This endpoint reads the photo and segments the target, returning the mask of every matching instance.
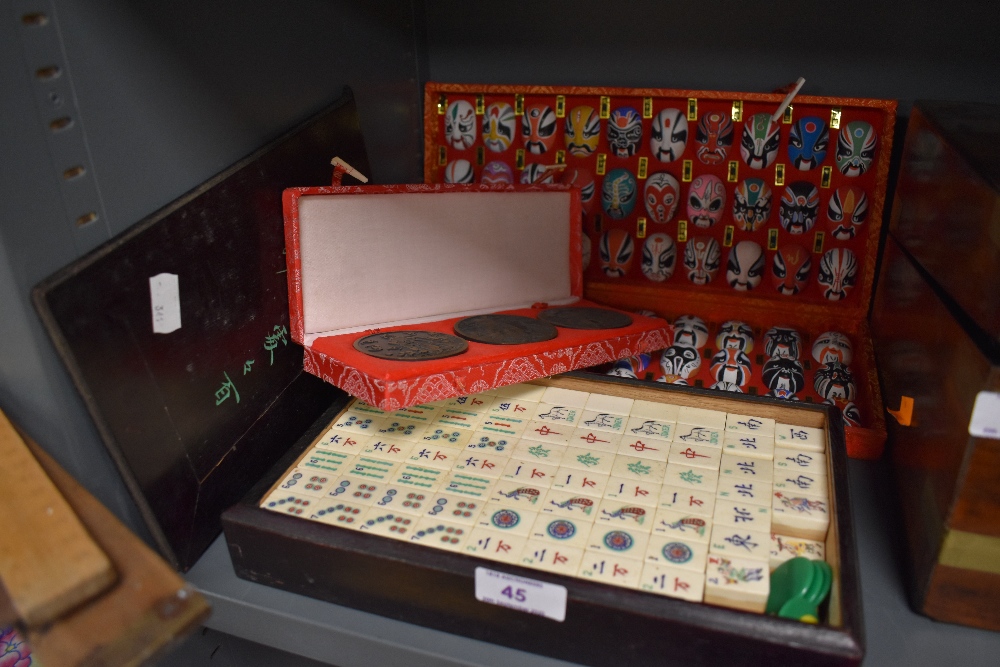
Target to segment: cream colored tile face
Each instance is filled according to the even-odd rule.
[[[376,536],[695,602],[705,601],[744,610],[762,611],[769,591],[769,571],[794,556],[824,559],[824,542],[831,520],[825,430],[787,424],[753,414],[752,403],[735,413],[549,387],[517,385],[387,413],[356,400],[284,475],[261,503],[262,508]]]

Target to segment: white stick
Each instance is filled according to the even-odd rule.
[[[771,121],[776,123],[782,116],[789,105],[805,83],[805,78],[799,77],[794,87],[783,100],[781,104],[771,118]]]
[[[352,176],[363,183],[368,183],[368,178],[362,174],[342,159],[338,157],[334,157],[331,161],[331,165],[335,167],[339,167],[346,173]]]

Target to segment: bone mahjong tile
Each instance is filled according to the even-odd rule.
[[[417,443],[410,451],[406,462],[412,464],[443,470],[450,470],[465,454],[464,450],[438,447],[427,443]]]
[[[487,411],[487,416],[497,417],[503,419],[515,419],[519,421],[529,421],[538,408],[539,403],[534,401],[517,400],[503,397],[497,397],[491,402]]]
[[[399,418],[424,423],[428,423],[433,422],[442,411],[442,407],[429,404],[420,404],[398,410],[390,414],[390,418]]]
[[[352,477],[377,481],[387,481],[393,479],[394,474],[402,464],[401,462],[372,455],[360,454],[354,460],[351,466],[345,468],[342,476]]]
[[[712,430],[723,431],[726,426],[726,414],[725,412],[686,406],[682,406],[679,410],[676,420],[679,424],[707,427]]]
[[[754,505],[733,501],[717,499],[715,510],[713,516],[713,523],[731,526],[744,529],[770,533],[771,528],[772,512],[770,506]]]
[[[460,471],[494,479],[499,479],[510,457],[509,454],[482,453],[475,451],[466,450],[458,459],[452,469],[455,473]]]
[[[430,492],[435,491],[442,486],[450,473],[448,469],[435,468],[426,465],[409,462],[400,465],[390,483],[398,487]]]
[[[737,432],[755,434],[774,437],[776,421],[772,419],[740,414],[728,413],[726,423],[726,429],[727,433]]]
[[[656,509],[625,501],[615,499],[603,498],[597,510],[595,523],[613,527],[617,527],[649,533],[652,529],[652,524]]]
[[[732,558],[710,554],[707,561],[704,599],[707,603],[761,613],[765,610],[769,589],[769,570],[766,562],[756,560]]]
[[[374,436],[374,430],[364,433],[360,432],[342,431],[331,429],[313,446],[313,450],[322,450],[328,452],[338,452],[345,455],[354,456],[361,452],[362,448]]]
[[[776,424],[775,431],[775,441],[778,446],[816,452],[825,452],[827,438],[824,430],[817,428],[806,427],[783,424]]]
[[[648,562],[644,564],[640,580],[640,590],[694,602],[701,602],[703,598],[704,584],[704,574],[681,568]]]
[[[595,512],[602,499],[593,496],[589,496],[572,491],[557,489],[549,489],[539,508],[544,516],[558,516],[576,519],[583,523],[593,523],[595,519]]]
[[[352,529],[360,528],[362,518],[370,509],[368,505],[348,502],[338,499],[321,500],[314,506],[311,518],[326,524]]]
[[[596,498],[601,498],[605,492],[610,475],[606,474],[582,471],[571,468],[560,467],[551,488],[568,491]]]
[[[517,459],[508,460],[501,476],[501,480],[517,482],[548,489],[554,481],[559,469],[558,465]]]
[[[719,470],[720,476],[731,476],[743,479],[749,479],[764,482],[771,482],[773,478],[773,471],[771,462],[767,460],[754,458],[743,455],[723,454]]]
[[[429,502],[433,496],[433,492],[405,487],[394,484],[390,484],[387,488],[383,488],[384,495],[377,499],[373,506],[412,516],[421,516],[426,512]]]
[[[606,412],[601,412],[590,410],[584,410],[578,424],[579,428],[620,435],[624,434],[625,429],[627,422],[627,416]]]
[[[589,429],[581,429],[579,428],[574,430],[567,443],[570,446],[588,448],[610,453],[615,454],[618,448],[618,440],[622,437],[617,434]]]
[[[599,412],[628,416],[630,413],[634,403],[633,399],[593,393],[589,395],[584,408],[585,410]]]
[[[666,421],[643,417],[639,417],[631,416],[627,422],[624,433],[627,436],[670,441],[676,428],[676,422]]]
[[[300,468],[294,468],[285,477],[278,486],[279,490],[288,491],[300,495],[321,498],[325,496],[330,489],[330,486],[337,477],[329,474]]]
[[[331,430],[343,432],[348,432],[361,435],[373,435],[388,417],[382,417],[364,413],[355,412],[349,409],[340,415],[331,426]]]
[[[668,464],[664,479],[664,484],[684,488],[688,488],[710,493],[715,492],[719,478],[719,472],[703,468],[698,468],[687,465]]]
[[[755,480],[726,475],[720,477],[716,493],[717,497],[720,501],[725,501],[764,506],[771,505],[772,484],[767,482],[759,482]]]
[[[471,440],[473,433],[467,430],[450,427],[445,427],[444,425],[430,424],[420,439],[421,442],[428,446],[433,446],[441,448],[461,449]]]
[[[696,445],[680,442],[674,442],[671,446],[668,462],[672,464],[684,465],[718,471],[723,451],[717,448]]]
[[[411,542],[454,552],[461,552],[471,531],[470,526],[447,522],[436,517],[425,517],[417,522],[410,537]]]
[[[442,402],[442,406],[446,408],[456,408],[483,413],[488,412],[495,398],[493,394],[475,394],[455,397]]]
[[[633,435],[628,433],[619,439],[616,452],[621,455],[648,459],[661,462],[666,462],[669,456],[671,443],[668,441]]]
[[[712,518],[706,517],[688,512],[684,512],[667,509],[658,509],[654,519],[652,534],[657,535],[666,535],[704,543],[708,542],[712,525]]]
[[[560,465],[563,457],[564,453],[568,448],[564,446],[527,440],[521,440],[515,446],[511,454],[512,459],[543,463],[550,465]]]
[[[335,499],[348,502],[370,506],[386,497],[386,492],[393,488],[391,483],[374,481],[349,477],[344,476],[331,481],[324,498],[328,500]]]
[[[724,432],[720,429],[716,429],[704,426],[694,426],[679,423],[674,431],[673,438],[673,442],[706,446],[712,446],[721,448],[724,438]]]
[[[526,537],[479,526],[476,526],[471,532],[465,543],[463,553],[480,557],[485,559],[516,564],[520,564],[521,554],[528,541]]]
[[[644,562],[690,570],[700,574],[704,573],[709,549],[705,543],[680,538],[668,535],[652,535],[646,547]]]
[[[539,516],[538,512],[517,507],[509,503],[498,503],[490,502],[485,507],[478,518],[477,526],[508,534],[516,535],[527,538],[537,517]]]
[[[385,438],[396,441],[402,440],[412,442],[420,440],[429,426],[425,423],[417,422],[401,419],[386,419],[376,431],[373,437],[378,438]]]
[[[590,471],[598,473],[610,474],[615,460],[615,454],[589,448],[575,447],[569,447],[563,454],[561,468],[572,468],[583,471]]]
[[[500,479],[494,487],[489,498],[489,502],[509,503],[513,506],[521,507],[534,511],[540,511],[541,505],[548,491],[546,487],[531,486],[514,480]]]
[[[645,557],[646,547],[651,535],[647,532],[619,526],[612,526],[602,523],[594,523],[585,550],[616,558],[627,558],[641,561]]]
[[[542,540],[530,539],[526,544],[522,552],[520,564],[524,566],[569,576],[577,576],[584,553],[583,549],[559,545]]]
[[[479,425],[478,430],[484,432],[504,436],[521,437],[526,429],[530,420],[528,417],[522,418],[499,415],[491,413],[485,416]]]
[[[657,501],[657,507],[711,518],[714,513],[714,508],[716,501],[716,496],[711,492],[671,485],[664,485],[661,489]]]
[[[566,389],[557,387],[546,387],[539,402],[542,403],[564,405],[576,408],[583,409],[592,395],[587,392]]]
[[[770,533],[756,530],[751,530],[726,525],[714,524],[709,545],[710,553],[728,557],[744,558],[765,561],[769,560],[769,555],[771,544]]]
[[[472,526],[477,523],[486,503],[486,499],[471,498],[440,492],[430,498],[423,516],[436,518],[453,523]]]
[[[458,408],[443,408],[432,424],[436,426],[440,426],[466,429],[471,430],[476,430],[485,417],[484,413]]]
[[[552,546],[578,548],[582,550],[586,547],[592,527],[592,522],[578,517],[570,517],[543,513],[536,517],[529,533],[530,539],[546,543]]]
[[[663,484],[667,465],[662,462],[635,456],[617,455],[611,471],[612,476],[628,479],[640,480],[650,484],[656,483]]]
[[[661,486],[658,481],[629,479],[612,476],[608,481],[603,497],[607,499],[611,499],[652,508],[657,508]]]
[[[680,406],[670,404],[646,401],[642,400],[635,400],[630,411],[630,416],[667,422],[676,423],[679,415]]]
[[[775,491],[773,494],[771,527],[774,532],[786,535],[819,541],[825,540],[830,522],[829,504],[826,499],[814,498],[798,494]]]
[[[484,501],[488,499],[496,482],[495,479],[467,472],[452,471],[444,482],[439,488],[441,492]]]
[[[775,443],[772,437],[745,433],[726,433],[722,449],[724,453],[768,460],[773,460],[773,454]]]
[[[415,447],[422,448],[422,445],[416,443],[398,439],[385,439],[378,437],[373,437],[362,449],[362,454],[382,460],[398,462],[402,462],[408,460],[410,453]]]
[[[593,551],[585,551],[582,559],[578,577],[594,580],[604,583],[627,588],[638,588],[641,573],[643,564],[641,560],[628,559]]]
[[[776,473],[781,473],[793,471],[813,475],[825,475],[827,470],[826,459],[825,455],[817,452],[809,452],[783,447],[776,447],[774,453],[774,469]]]
[[[823,499],[829,498],[830,493],[827,475],[801,473],[794,470],[779,469],[775,471],[773,483],[773,490],[788,493]]]
[[[315,510],[316,506],[322,500],[311,496],[300,495],[285,489],[277,489],[261,501],[260,508],[309,519]]]
[[[540,421],[551,424],[557,424],[561,426],[568,426],[575,427],[579,425],[583,414],[582,408],[556,404],[542,403],[537,406],[535,413],[531,416],[532,421]]]
[[[571,426],[567,425],[562,426],[540,421],[529,421],[522,434],[520,439],[563,446],[567,446],[575,429]]]
[[[516,438],[482,432],[476,432],[464,448],[465,453],[470,453],[491,454],[504,457],[509,457],[514,447],[518,440]]]
[[[342,473],[343,469],[353,463],[355,455],[350,453],[337,451],[330,451],[315,447],[299,460],[297,467],[304,471],[317,472],[327,475],[337,476]]]
[[[408,540],[419,518],[383,507],[371,507],[360,520],[359,531],[399,540]]]
[[[823,542],[775,534],[770,535],[769,564],[771,572],[784,562],[795,557],[803,557],[815,560],[825,560],[825,546]]]
[[[349,410],[358,414],[364,414],[375,417],[384,417],[389,415],[390,413],[374,406],[370,405],[359,399],[355,399],[349,406]]]
[[[526,384],[519,384],[517,385],[510,385],[493,389],[492,392],[495,396],[515,399],[532,402],[540,402],[547,388],[542,386]]]

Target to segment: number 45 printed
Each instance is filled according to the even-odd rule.
[[[565,619],[567,595],[567,589],[563,586],[512,575],[477,566],[475,576],[475,595],[477,600],[484,602],[550,618],[561,622]]]

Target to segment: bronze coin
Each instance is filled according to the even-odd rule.
[[[468,343],[461,338],[450,334],[420,330],[405,330],[373,334],[357,339],[352,345],[358,350],[370,356],[386,360],[417,361],[438,359],[458,355],[468,350]]]
[[[633,319],[627,314],[607,309],[587,307],[566,307],[562,308],[550,308],[539,312],[539,318],[556,326],[565,328],[594,330],[599,329],[614,329],[626,327],[632,324]]]
[[[551,324],[531,317],[502,314],[488,314],[465,318],[457,322],[454,327],[455,333],[463,338],[476,342],[495,345],[513,345],[546,341],[557,337],[558,333],[557,328]]]

